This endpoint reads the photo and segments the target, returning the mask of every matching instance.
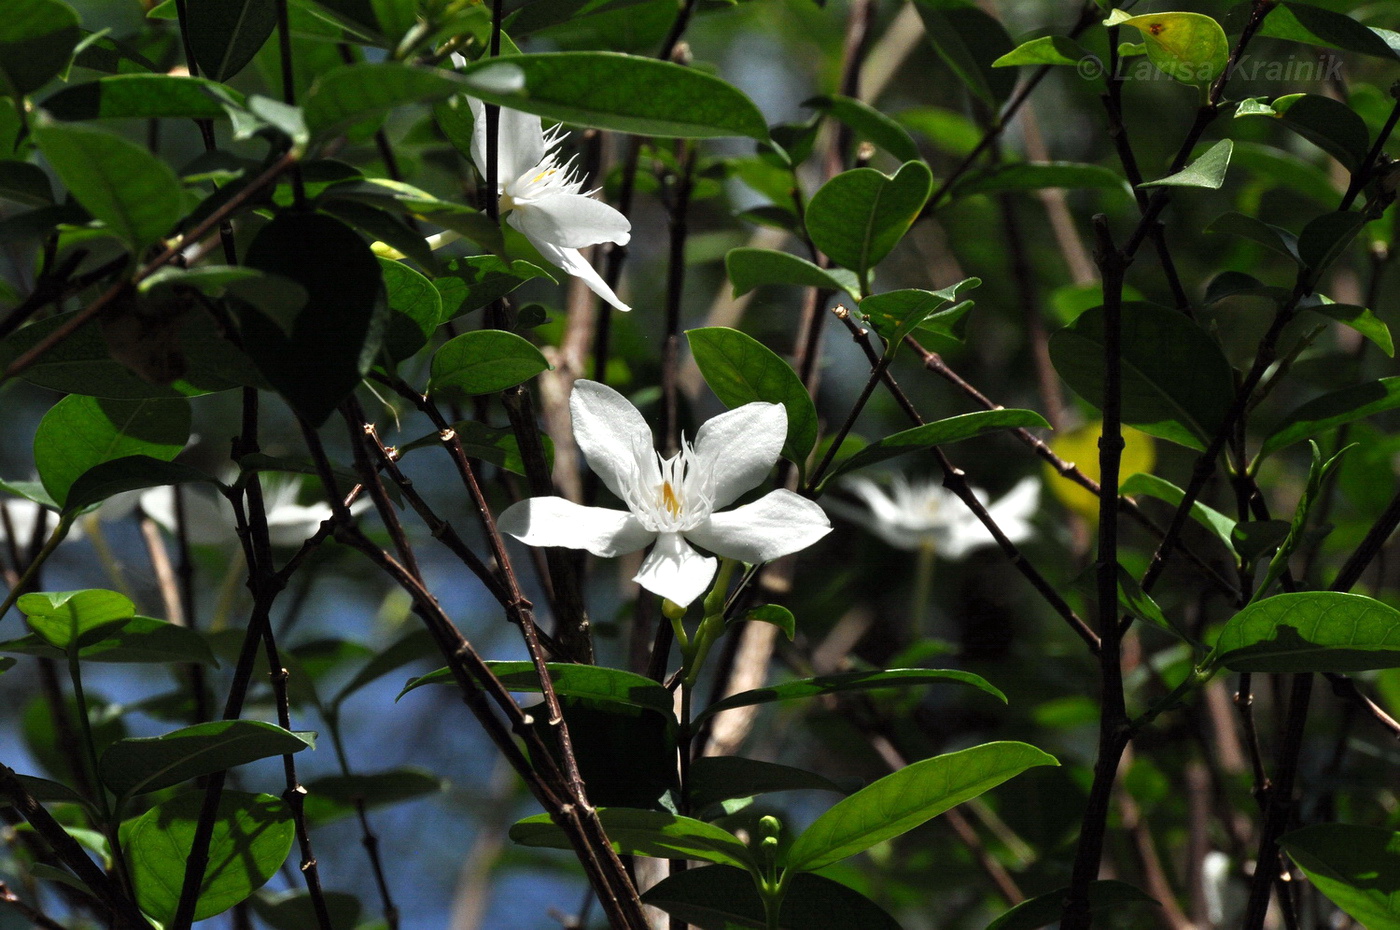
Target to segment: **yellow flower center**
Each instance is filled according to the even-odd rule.
[[[663,484],[662,494],[663,500],[663,505],[672,516],[679,516],[681,509],[681,505],[670,482],[668,481]]]

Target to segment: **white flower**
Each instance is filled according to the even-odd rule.
[[[546,136],[539,117],[501,107],[498,128],[497,165],[497,190],[500,212],[548,260],[584,281],[590,289],[619,310],[630,310],[580,254],[579,249],[607,241],[626,246],[630,239],[630,222],[614,208],[581,192],[582,183],[576,176],[572,163],[562,163],[554,150],[562,137],[557,127]],[[474,98],[468,100],[474,116],[474,130],[471,143],[473,161],[484,177],[487,173],[485,105]]]
[[[46,529],[42,538],[47,539],[58,523],[60,514],[25,498],[2,498],[0,502],[0,507],[5,510],[4,518],[0,518],[0,543],[7,543],[10,538],[6,526],[12,527],[14,534],[14,541],[22,552],[33,540],[37,521],[42,512],[48,511],[48,517],[45,525]],[[82,533],[79,527],[75,525],[70,528],[67,540],[73,540],[81,537]]]
[[[830,522],[818,505],[788,490],[776,490],[751,503],[723,513],[715,513],[761,482],[775,464],[786,437],[787,415],[781,404],[751,403],[719,415],[702,425],[693,444],[666,460],[654,451],[651,432],[640,412],[615,390],[594,381],[577,380],[570,401],[575,440],[600,480],[629,507],[627,511],[582,506],[559,497],[534,497],[514,504],[499,516],[499,529],[530,545],[581,548],[603,558],[625,554],[656,543],[633,581],[679,605],[686,606],[706,591],[717,569],[717,560],[694,551],[691,542],[724,557],[756,564],[802,550],[830,532]]]
[[[322,500],[305,506],[297,502],[301,482],[264,476],[262,482],[270,543],[274,546],[287,547],[299,546],[317,531],[322,523],[333,515],[332,507]],[[187,488],[182,492],[187,536],[190,543],[196,545],[219,545],[234,540],[236,533],[236,524],[231,507],[222,497]],[[159,525],[173,533],[177,522],[173,487],[160,487],[141,493],[140,503],[142,510]],[[351,507],[352,514],[362,511],[370,502],[362,498]]]
[[[890,494],[869,478],[853,477],[842,484],[867,504],[869,511],[853,515],[890,545],[902,549],[932,548],[939,556],[951,560],[960,559],[975,549],[996,543],[994,538],[977,517],[952,493],[930,479],[910,481],[902,475],[893,475]],[[1032,535],[1030,519],[1038,509],[1040,486],[1036,477],[1025,478],[998,501],[989,504],[985,492],[974,488],[974,495],[986,506],[991,517],[1013,543],[1024,541]]]

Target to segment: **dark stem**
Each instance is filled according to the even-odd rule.
[[[276,0],[276,8],[279,51],[279,61],[283,102],[290,106],[296,106],[296,95],[288,4],[289,0]],[[306,209],[306,192],[300,166],[293,166],[291,177],[294,203],[297,209]]]
[[[666,455],[674,455],[680,448],[679,409],[680,328],[682,316],[685,275],[685,246],[688,235],[688,220],[694,163],[694,147],[690,142],[679,142],[677,152],[678,170],[673,177],[667,202],[669,217],[669,248],[666,295],[666,328],[661,353],[662,414],[659,432]]]

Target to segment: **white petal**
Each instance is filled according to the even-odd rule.
[[[540,117],[501,107],[498,125],[497,146],[498,186],[501,187],[535,168],[545,157],[546,149]],[[487,174],[485,104],[474,98],[467,98],[474,117],[473,136],[471,142],[472,158],[483,177]]]
[[[713,507],[718,508],[726,506],[746,491],[758,485],[773,467],[785,442],[787,429],[787,413],[782,405],[756,402],[744,405],[708,420],[699,428],[694,446],[696,467],[704,474],[712,474],[715,482]]]
[[[719,555],[751,563],[763,562],[796,552],[813,544],[831,531],[831,525],[826,515],[817,504],[788,490],[775,490],[757,501],[724,513],[715,514],[699,527],[686,533],[688,539]]]
[[[626,490],[637,476],[641,464],[649,462],[655,470],[652,434],[643,416],[624,396],[604,384],[584,379],[576,381],[570,399],[572,425],[575,441],[593,471],[608,488],[623,501],[627,500]],[[648,483],[653,485],[659,482],[659,478]]]
[[[184,508],[188,543],[195,545],[220,545],[235,539],[235,525],[232,511],[225,499],[183,488],[181,492]],[[158,524],[173,534],[176,530],[175,488],[167,486],[152,489],[141,496],[140,505],[143,512]]]
[[[656,543],[633,580],[644,588],[682,606],[686,606],[706,592],[716,572],[717,560],[697,553],[679,534],[663,533],[658,536]]]
[[[913,550],[919,548],[924,538],[918,533],[898,527],[893,524],[876,519],[869,509],[832,498],[827,498],[822,501],[823,508],[833,515],[855,524],[873,533],[887,544],[895,548]]]
[[[544,240],[564,249],[577,249],[605,242],[626,245],[630,240],[630,223],[626,217],[610,205],[583,194],[555,193],[532,201],[518,203],[507,219],[532,241]]]
[[[27,499],[15,498],[6,498],[0,501],[0,506],[7,511],[9,524],[14,528],[16,542],[21,551],[30,544],[33,539],[37,521],[46,508]],[[50,511],[46,519],[44,537],[46,540],[58,523],[58,514]],[[83,535],[79,526],[76,522],[71,529],[67,538],[71,540],[79,538]],[[7,541],[7,536],[4,521],[0,520],[0,542]]]
[[[1029,538],[1034,531],[1030,521],[1039,508],[1040,494],[1040,480],[1032,476],[1023,479],[1006,494],[988,508],[990,514],[1012,542],[1019,543]]]
[[[636,518],[629,512],[579,505],[559,497],[535,497],[515,503],[500,515],[497,522],[500,530],[531,546],[560,546],[586,550],[599,557],[610,557],[637,551],[651,542],[655,534],[644,529]]]
[[[577,249],[563,249],[543,240],[530,238],[531,242],[547,260],[560,267],[570,274],[582,280],[594,293],[617,309],[624,312],[630,311],[630,306],[622,302],[612,290]],[[510,214],[508,220],[518,214],[518,209]]]

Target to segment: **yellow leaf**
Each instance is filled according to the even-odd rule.
[[[1098,445],[1102,424],[1098,421],[1092,421],[1074,430],[1058,432],[1049,444],[1052,449],[1061,459],[1076,464],[1085,475],[1097,481],[1100,475]],[[1047,483],[1057,498],[1068,508],[1093,523],[1098,520],[1098,498],[1077,483],[1062,477],[1047,462],[1045,466]],[[1125,426],[1123,433],[1125,444],[1120,467],[1121,479],[1139,472],[1150,474],[1155,463],[1155,445],[1151,436]]]

